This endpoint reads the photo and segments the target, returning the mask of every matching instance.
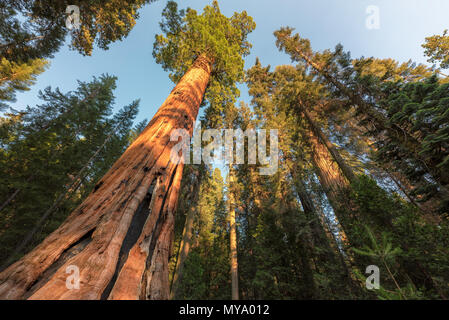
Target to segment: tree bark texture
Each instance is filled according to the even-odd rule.
[[[170,160],[170,151],[177,141],[170,141],[170,134],[173,129],[184,128],[192,135],[194,124],[210,78],[212,63],[207,57],[201,55],[178,83],[145,129],[97,184],[91,194],[69,216],[64,223],[32,251],[0,273],[0,299],[169,299],[168,263],[173,235],[174,218],[184,163],[175,163]],[[70,265],[79,268],[79,289],[68,289],[66,282],[68,275],[66,271]]]

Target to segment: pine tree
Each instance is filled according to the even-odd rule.
[[[176,291],[173,298],[180,299],[231,299],[231,284],[229,275],[230,271],[229,264],[229,234],[227,226],[227,212],[225,202],[225,187],[221,172],[218,168],[213,169],[207,168],[202,177],[196,208],[195,218],[193,222],[191,244],[190,250],[183,267],[182,276],[178,280]]]
[[[255,65],[248,72],[249,91],[252,96],[252,101],[257,111],[258,117],[265,120],[267,128],[279,127],[280,135],[281,162],[285,168],[284,174],[290,182],[290,188],[298,195],[305,217],[310,223],[309,236],[302,239],[305,244],[301,246],[302,264],[306,269],[314,269],[313,273],[324,282],[323,273],[329,272],[337,275],[330,283],[330,289],[337,293],[342,287],[353,284],[350,279],[342,279],[348,276],[348,271],[340,258],[341,254],[337,247],[331,248],[330,243],[320,219],[320,214],[316,209],[314,202],[309,194],[305,183],[313,170],[310,166],[310,152],[304,145],[310,135],[304,135],[300,128],[305,127],[308,133],[324,139],[324,135],[311,118],[305,121],[299,121],[297,117],[304,118],[304,108],[300,108],[300,102],[296,93],[301,92],[301,96],[309,100],[316,96],[319,88],[298,70],[292,67],[282,66],[278,67],[274,73],[270,72],[269,67],[263,68],[258,60]],[[328,141],[326,153],[332,151],[338,156],[338,152]],[[337,192],[334,204],[338,207],[341,202]],[[319,292],[321,293],[311,291],[310,297],[330,293]],[[325,168],[326,173],[333,164],[333,158]],[[348,184],[343,175],[341,188]],[[310,289],[314,287],[315,281],[308,280]],[[341,175],[342,174],[337,166],[334,171]],[[308,255],[311,262],[305,262]],[[341,158],[340,164],[346,165]],[[306,267],[310,263],[315,267]],[[314,132],[309,128],[314,125]],[[346,169],[352,174],[351,168]],[[320,162],[323,159],[316,157]],[[329,159],[330,154],[325,153]]]
[[[182,279],[185,262],[190,252],[191,247],[193,243],[193,236],[195,216],[198,212],[198,203],[202,178],[205,169],[203,166],[197,170],[191,168],[193,167],[187,167],[186,169],[188,177],[183,177],[183,189],[180,195],[187,199],[181,199],[177,214],[179,217],[181,209],[186,211],[184,225],[177,255],[175,268],[171,284],[170,293],[170,297],[173,298],[177,296],[177,294],[179,283]],[[195,177],[188,179],[192,175]],[[189,172],[193,170],[193,174]]]
[[[71,39],[70,47],[84,55],[91,55],[95,44],[102,49],[107,50],[110,44],[127,36],[134,26],[138,17],[138,10],[144,5],[152,0],[119,1],[115,0],[101,1],[77,1],[81,24],[80,29],[69,30],[66,25],[67,14],[66,10],[70,2],[61,0],[45,1],[37,0],[15,1],[7,0],[0,3],[0,107],[4,106],[7,101],[15,101],[15,95],[17,91],[29,90],[30,86],[35,82],[36,76],[43,72],[48,64],[47,59],[52,58],[63,44],[67,34]]]

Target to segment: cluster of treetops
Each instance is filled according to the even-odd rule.
[[[293,64],[274,67],[265,66],[257,59],[255,65],[244,71],[241,56],[249,53],[249,43],[233,58],[220,43],[199,42],[192,36],[181,43],[172,40],[189,28],[197,34],[211,22],[218,24],[222,20],[194,21],[196,10],[178,10],[176,2],[169,1],[163,12],[162,34],[156,37],[154,56],[176,83],[193,60],[195,53],[210,49],[215,58],[213,78],[208,86],[201,119],[202,128],[278,129],[280,158],[277,172],[270,176],[259,175],[258,165],[229,165],[224,176],[219,169],[203,165],[187,165],[184,170],[175,226],[174,247],[170,261],[171,297],[181,299],[230,299],[233,286],[242,299],[447,299],[449,294],[449,80],[443,70],[449,67],[449,36],[445,33],[425,39],[424,48],[432,67],[411,62],[400,63],[392,59],[354,58],[339,44],[332,50],[314,51],[309,41],[287,27],[273,32],[279,53],[290,55]],[[133,125],[139,106],[138,99],[114,113],[114,93],[117,77],[102,74],[88,82],[79,82],[76,91],[64,92],[50,87],[39,93],[41,104],[16,111],[8,106],[18,92],[28,90],[67,38],[71,39],[70,47],[84,55],[91,55],[94,45],[106,50],[113,41],[124,39],[135,25],[139,8],[149,2],[145,0],[79,1],[82,24],[80,30],[66,30],[64,14],[67,1],[6,1],[0,3],[0,106],[0,262],[17,260],[32,249],[61,224],[92,190],[96,183],[144,128],[146,121]],[[380,268],[380,289],[367,291],[365,270],[371,264]],[[245,36],[256,26],[245,13],[232,20]],[[237,82],[246,83],[251,99],[250,104],[238,103]],[[219,16],[218,2],[214,2],[204,10]],[[238,265],[237,279],[231,279],[231,268]]]

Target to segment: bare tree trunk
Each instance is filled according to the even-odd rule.
[[[191,207],[187,215],[183,233],[182,242],[181,240],[179,256],[174,274],[170,296],[171,300],[175,297],[179,282],[182,278],[182,273],[184,264],[187,257],[189,253],[191,244],[193,227],[193,223],[195,214],[195,207]]]
[[[176,207],[183,168],[183,164],[170,161],[171,148],[178,142],[170,142],[170,134],[173,129],[184,128],[191,134],[210,77],[212,66],[212,61],[202,54],[185,74],[145,129],[116,162],[81,205],[75,209],[62,225],[32,251],[0,274],[0,299],[107,299],[165,299],[169,298],[168,262],[173,234],[174,212]],[[69,275],[65,272],[70,265],[79,268],[80,280],[79,289],[67,289],[66,280]]]
[[[20,193],[21,189],[16,189],[5,201],[0,207],[0,211],[1,211]],[[28,183],[31,179],[28,179],[30,180],[27,180]]]
[[[312,238],[312,245],[321,249],[317,256],[320,264],[325,262],[330,263],[331,272],[336,272],[341,273],[341,276],[345,278],[341,280],[347,283],[350,290],[354,290],[359,289],[357,282],[353,279],[351,269],[349,265],[345,260],[341,251],[338,247],[335,237],[327,225],[325,221],[321,221],[320,217],[303,181],[295,178],[296,182],[297,190],[305,215],[310,222],[313,237]],[[330,287],[334,287],[332,283]],[[329,270],[324,271],[329,273]]]
[[[236,227],[235,210],[231,208],[230,215],[230,245],[231,253],[230,251],[231,257],[231,269],[232,291],[232,300],[239,300],[238,277],[238,271],[237,248]]]
[[[349,182],[344,176],[337,163],[333,158],[326,147],[314,133],[310,130],[307,134],[307,138],[312,148],[312,160],[322,186],[334,210],[338,209],[341,201],[340,196],[340,192],[349,186]]]
[[[238,275],[238,268],[237,245],[236,222],[235,203],[234,195],[229,187],[229,207],[230,213],[229,211],[230,233],[230,249],[231,271],[232,298],[232,300],[239,300]],[[232,168],[229,171],[230,178],[230,182],[229,186],[232,187],[233,179],[232,172]]]
[[[314,167],[328,200],[334,211],[339,223],[342,227],[340,231],[342,243],[349,244],[350,241],[345,232],[349,229],[347,225],[353,217],[344,216],[340,214],[341,209],[347,207],[347,203],[342,199],[342,195],[349,186],[349,181],[345,176],[339,165],[335,160],[326,145],[315,133],[319,128],[315,125],[313,131],[313,122],[309,124],[309,129],[307,132],[305,137],[309,144],[312,150],[311,156]],[[327,139],[324,134],[321,133],[322,138]],[[347,208],[349,212],[352,212],[351,208]],[[339,153],[335,148],[334,152]],[[343,163],[343,158],[339,160]]]

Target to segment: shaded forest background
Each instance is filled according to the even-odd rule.
[[[258,60],[240,75],[240,60],[217,59],[216,73],[207,90],[201,121],[202,128],[279,129],[279,168],[273,176],[259,175],[259,165],[229,165],[225,169],[204,165],[186,165],[183,174],[169,265],[172,299],[446,299],[449,295],[449,81],[444,71],[449,67],[449,37],[446,32],[422,40],[431,67],[392,59],[354,58],[340,45],[328,50],[315,51],[309,41],[287,27],[274,31],[279,53],[291,56],[291,65],[265,66]],[[95,1],[79,1],[83,23],[80,31],[69,31],[65,26],[65,1],[6,1],[0,4],[0,102],[3,112],[0,121],[0,263],[4,268],[21,258],[51,234],[94,189],[98,181],[142,131],[148,122],[133,123],[139,108],[138,99],[112,113],[117,78],[110,75],[100,75],[89,82],[79,82],[76,91],[66,92],[49,88],[40,93],[41,104],[19,111],[8,107],[17,92],[28,90],[66,39],[70,39],[72,48],[86,55],[92,54],[95,45],[104,50],[111,43],[126,37],[136,22],[138,8],[151,1],[135,0],[126,2],[110,1],[106,7]],[[186,70],[196,39],[188,32],[190,43],[173,44],[186,25],[199,33],[207,22],[194,20],[195,10],[179,11],[175,2],[170,1],[162,14],[161,30],[166,37],[156,37],[154,56],[176,83]],[[380,269],[380,289],[367,291],[365,268],[376,264]],[[239,103],[235,82],[246,82],[251,101]],[[213,43],[218,58],[227,57],[221,44]],[[218,3],[214,1],[209,11],[219,14]],[[238,16],[249,24],[241,29],[251,32],[250,21]],[[18,16],[33,17],[23,23]],[[249,54],[250,45],[238,54]]]

